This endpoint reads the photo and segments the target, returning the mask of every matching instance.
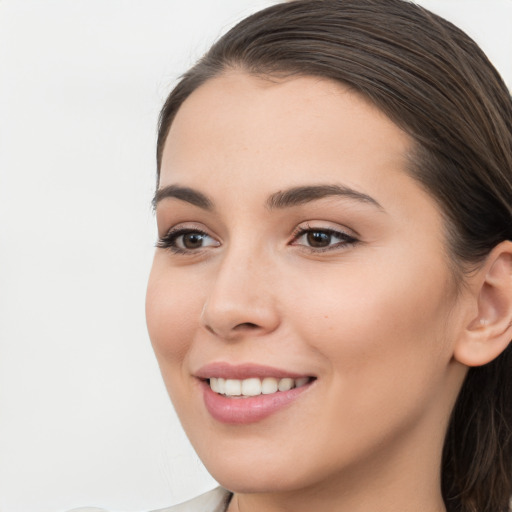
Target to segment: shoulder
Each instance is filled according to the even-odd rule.
[[[215,489],[183,503],[166,508],[153,511],[154,512],[225,512],[231,498],[232,494],[228,491],[220,487]],[[108,512],[103,509],[86,507],[71,510],[67,512]]]
[[[215,489],[183,503],[168,508],[156,510],[152,512],[225,512],[231,498],[232,494],[228,491],[220,487]]]

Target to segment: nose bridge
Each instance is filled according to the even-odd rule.
[[[262,249],[255,244],[240,242],[229,247],[219,263],[203,308],[202,319],[203,324],[209,331],[226,338],[237,336],[244,332],[250,331],[254,334],[260,334],[274,330],[279,322],[272,287],[272,272],[268,261],[269,257]]]

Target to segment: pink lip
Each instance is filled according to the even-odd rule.
[[[251,363],[247,363],[236,365],[223,362],[215,362],[204,366],[194,373],[197,378],[204,379],[208,379],[212,377],[217,378],[245,379],[253,377],[263,378],[267,377],[282,378],[290,378],[297,379],[303,377],[307,377],[312,375],[300,374],[268,366],[259,365]]]
[[[224,396],[212,391],[206,379],[212,377],[219,378],[244,379],[254,377],[262,378],[267,377],[296,379],[308,376],[265,366],[251,364],[233,365],[226,363],[212,363],[203,367],[194,374],[200,380],[205,406],[210,415],[216,420],[223,423],[235,425],[243,425],[260,421],[289,406],[307,390],[311,387],[315,380],[304,386],[286,391],[265,395],[243,398],[233,398]]]

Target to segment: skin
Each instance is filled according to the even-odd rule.
[[[190,203],[186,198],[166,197],[156,207],[159,237],[163,238],[172,228],[182,227],[207,233],[199,247],[179,254],[168,248],[157,248],[146,295],[148,329],[167,389],[189,438],[208,470],[220,484],[236,492],[229,511],[443,511],[439,479],[442,446],[449,415],[467,370],[453,355],[469,321],[479,315],[471,286],[457,292],[446,248],[442,216],[436,203],[407,172],[407,156],[413,141],[368,101],[333,82],[310,77],[273,81],[234,72],[209,80],[185,101],[172,125],[164,148],[160,189],[176,184],[205,194],[213,206],[209,209]],[[290,406],[253,425],[227,425],[214,420],[207,411],[195,372],[205,364],[220,361],[236,364],[251,362],[318,377],[314,384]],[[343,195],[333,195],[287,207],[269,207],[267,199],[278,191],[309,185],[339,185],[369,196],[377,203]],[[327,251],[309,246],[307,235],[296,236],[297,227],[326,234],[326,230],[339,231],[359,240],[354,244],[332,236]]]

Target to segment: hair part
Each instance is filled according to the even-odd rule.
[[[462,283],[464,274],[481,264],[492,249],[503,240],[512,240],[512,98],[501,77],[475,42],[450,22],[407,0],[296,0],[270,7],[245,19],[223,36],[192,69],[185,73],[167,99],[160,115],[157,148],[157,167],[159,173],[164,145],[175,115],[185,100],[199,87],[210,79],[233,69],[260,76],[280,78],[298,76],[314,76],[342,83],[369,100],[412,138],[415,144],[410,160],[409,173],[438,203],[445,219],[447,243],[451,261]],[[453,412],[444,449],[442,475],[443,494],[448,512],[504,512],[509,510],[509,499],[512,494],[512,349],[510,345],[499,358],[483,367],[471,368]]]

